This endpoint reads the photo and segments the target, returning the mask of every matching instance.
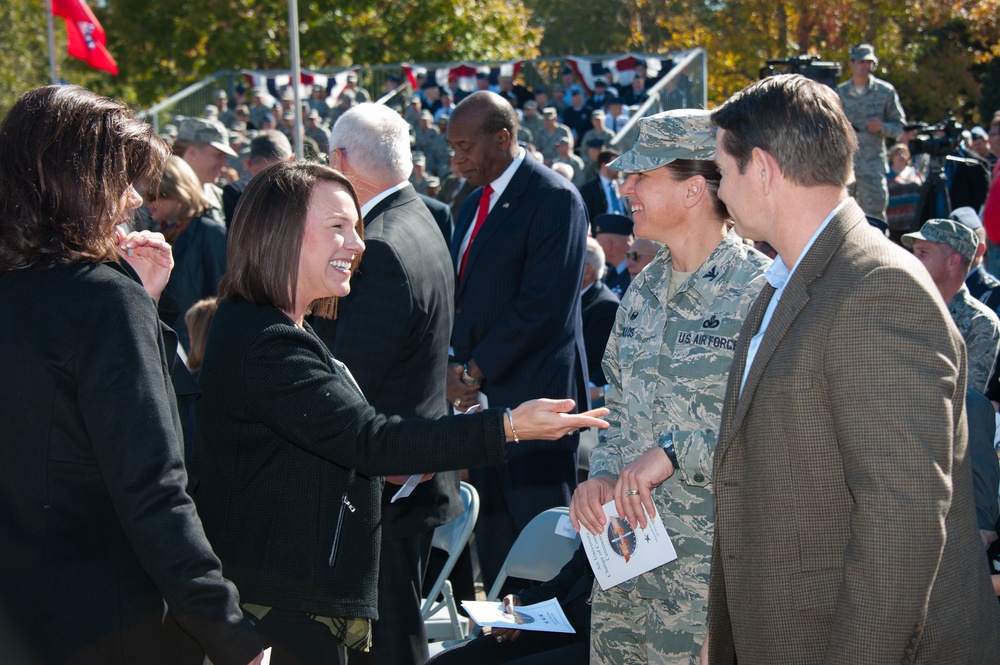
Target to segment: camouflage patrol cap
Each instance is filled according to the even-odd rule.
[[[556,119],[558,116],[558,112],[556,108],[551,106],[543,109],[541,114],[544,119]]]
[[[696,160],[712,160],[716,154],[715,130],[711,123],[709,111],[697,109],[676,109],[639,119],[639,135],[632,148],[609,164],[609,168],[626,173],[633,173],[651,171],[679,159]]]
[[[238,157],[229,145],[228,133],[224,126],[216,120],[201,118],[185,118],[179,123],[176,140],[194,143],[206,143],[232,157]]]
[[[875,54],[874,47],[870,44],[866,43],[862,43],[855,46],[851,49],[849,59],[852,61],[872,61],[877,68],[878,65],[878,60]]]
[[[974,259],[979,243],[973,231],[966,226],[953,220],[936,218],[927,220],[918,232],[905,234],[901,237],[902,245],[911,250],[915,240],[923,240],[936,243],[946,244],[963,257],[970,262]]]

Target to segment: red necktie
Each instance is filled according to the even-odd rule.
[[[488,183],[483,189],[479,203],[477,215],[465,253],[463,254],[458,277],[460,282],[462,280],[465,267],[472,245],[489,212],[490,198],[494,190]]]

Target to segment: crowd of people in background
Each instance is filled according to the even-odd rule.
[[[334,100],[321,84],[297,108],[292,90],[218,89],[200,117],[177,117],[157,138],[122,106],[73,87],[29,91],[0,128],[0,243],[0,367],[19,377],[45,367],[28,389],[4,392],[0,411],[10,424],[0,454],[1,626],[14,625],[19,649],[42,662],[155,662],[138,656],[148,643],[163,662],[255,663],[268,645],[275,665],[322,662],[420,665],[430,658],[420,611],[435,529],[460,514],[459,478],[472,482],[481,500],[474,542],[453,575],[457,596],[471,598],[473,571],[490,588],[519,533],[541,510],[568,505],[575,529],[601,533],[608,501],[635,527],[661,515],[680,557],[623,584],[602,591],[581,550],[556,578],[538,588],[508,577],[502,592],[512,606],[556,596],[579,632],[569,638],[500,630],[435,657],[435,664],[513,662],[540,653],[564,663],[995,662],[1000,656],[1000,471],[997,426],[1000,403],[1000,114],[967,132],[931,128],[950,158],[927,149],[927,127],[908,123],[894,87],[876,76],[875,48],[861,43],[849,52],[850,79],[833,89],[796,75],[777,75],[751,85],[714,111],[697,109],[686,76],[672,76],[658,90],[661,112],[635,119],[655,83],[642,62],[624,84],[605,71],[588,86],[567,66],[550,88],[481,72],[472,91],[448,87],[422,74],[410,95],[381,105],[352,72]],[[58,603],[48,578],[68,584],[73,560],[92,577],[70,604]],[[600,428],[586,480],[578,483],[579,429]],[[65,202],[70,163],[83,171],[87,214]],[[31,353],[12,353],[25,313],[30,313]],[[44,174],[15,156],[33,136]],[[422,480],[409,497],[393,500],[410,473]],[[627,123],[639,129],[631,146],[617,143]],[[86,602],[96,607],[83,623],[68,616]],[[124,561],[124,571],[101,563],[108,555]],[[49,559],[51,536],[67,551]],[[99,517],[95,536],[78,529]],[[109,136],[83,138],[111,123]]]

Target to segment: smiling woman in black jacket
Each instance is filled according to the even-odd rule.
[[[14,104],[0,127],[0,557],[0,611],[14,626],[0,626],[4,662],[133,664],[183,662],[177,633],[165,631],[165,611],[195,637],[217,665],[240,665],[260,659],[261,646],[240,611],[235,587],[223,578],[186,488],[180,425],[169,372],[175,349],[162,335],[151,293],[161,291],[172,262],[164,237],[147,234],[116,235],[115,226],[129,219],[141,201],[133,185],[157,177],[168,152],[164,143],[124,105],[74,86],[51,86],[29,91]],[[8,627],[32,654],[23,661],[8,653]],[[145,281],[119,261],[120,247]]]
[[[249,184],[237,208],[229,242],[228,271],[220,286],[220,305],[212,325],[200,376],[203,396],[197,407],[195,461],[202,476],[195,496],[209,536],[228,573],[241,589],[244,611],[253,617],[264,641],[273,646],[272,663],[333,662],[346,657],[345,645],[365,650],[370,643],[370,620],[375,618],[382,475],[421,473],[503,463],[506,444],[521,438],[556,439],[577,428],[605,425],[594,417],[570,414],[572,400],[535,400],[508,411],[498,410],[432,421],[380,416],[368,403],[344,365],[336,360],[304,320],[306,312],[330,316],[337,297],[348,294],[351,274],[365,246],[360,236],[360,205],[349,182],[337,172],[319,165],[280,163],[258,174]]]

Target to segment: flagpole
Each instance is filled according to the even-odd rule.
[[[47,27],[48,35],[49,58],[50,72],[50,81],[53,86],[59,83],[56,67],[56,57],[54,31],[54,21],[52,4],[53,0],[46,0]]]
[[[294,148],[297,161],[303,161],[303,136],[301,102],[301,69],[299,39],[299,23],[297,5],[297,0],[289,0],[289,28],[291,59],[291,82],[293,86],[295,119]]]

